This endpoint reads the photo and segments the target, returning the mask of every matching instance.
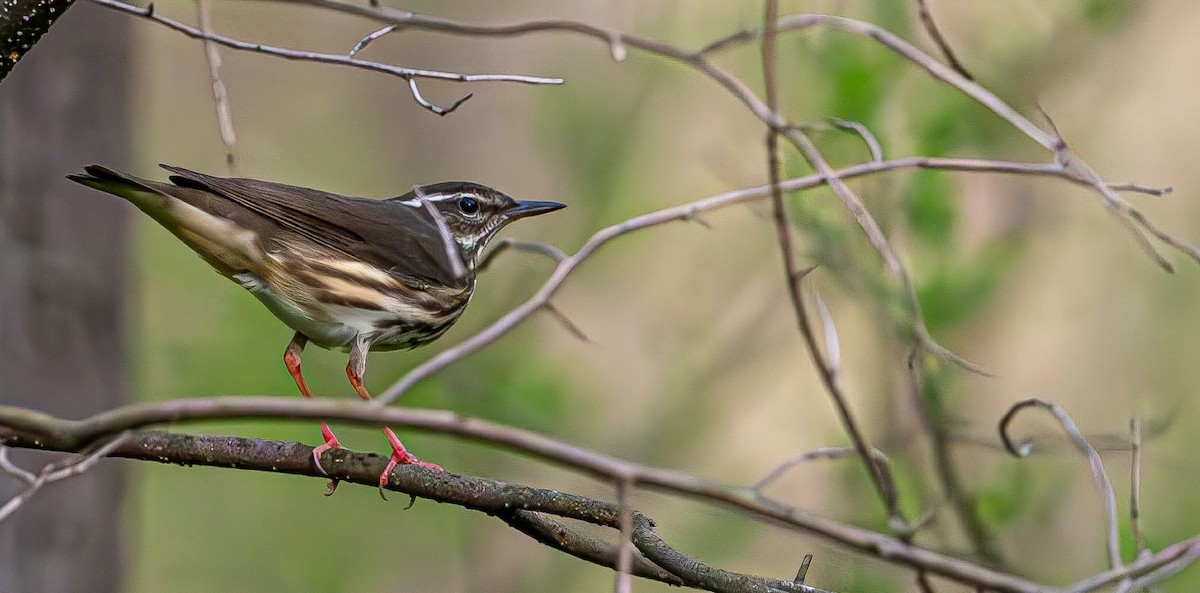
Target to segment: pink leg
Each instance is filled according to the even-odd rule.
[[[433,463],[422,461],[407,451],[393,430],[388,427],[383,427],[383,431],[393,449],[387,465],[379,477],[380,493],[383,497],[383,488],[389,483],[392,471],[397,465],[406,464],[417,465],[431,470],[444,471],[442,467]],[[371,396],[365,387],[363,380],[366,364],[366,354],[369,348],[369,342],[359,337],[351,348],[350,355],[350,360],[346,368],[347,376],[352,386],[363,400],[370,400]]]
[[[301,354],[307,342],[307,337],[297,331],[285,352],[284,359],[285,365],[303,396],[307,398],[313,397],[303,377],[301,370]],[[321,430],[324,442],[313,449],[313,457],[314,463],[318,470],[326,474],[320,460],[321,454],[327,450],[343,448],[327,424],[322,421]],[[338,479],[332,479],[327,486],[326,496],[332,495],[338,486]]]

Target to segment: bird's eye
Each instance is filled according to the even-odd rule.
[[[468,196],[463,196],[458,201],[458,206],[461,212],[466,215],[475,215],[479,210],[479,204],[477,200]]]

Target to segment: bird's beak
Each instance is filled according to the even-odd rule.
[[[508,212],[508,218],[513,220],[542,214],[558,210],[566,207],[566,204],[550,201],[518,201],[517,206]]]

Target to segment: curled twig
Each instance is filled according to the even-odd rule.
[[[1029,456],[1033,450],[1033,442],[1028,440],[1017,443],[1012,440],[1009,434],[1009,427],[1014,418],[1023,410],[1030,407],[1037,407],[1047,410],[1052,414],[1064,431],[1088,461],[1095,480],[1102,494],[1107,518],[1107,545],[1110,565],[1114,570],[1122,567],[1119,545],[1116,497],[1099,454],[1082,433],[1067,412],[1057,404],[1034,398],[1015,403],[1000,421],[999,430],[1002,441],[1009,452],[1015,456],[1023,458]]]
[[[469,93],[456,100],[450,107],[444,108],[430,102],[423,97],[419,90],[416,78],[409,78],[408,81],[411,93],[417,103],[428,110],[440,116],[444,116],[454,111],[473,96],[473,93]]]

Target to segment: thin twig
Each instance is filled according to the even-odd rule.
[[[524,251],[541,254],[557,262],[561,262],[567,257],[561,250],[554,246],[545,243],[519,240],[506,237],[494,242],[494,247],[483,258],[477,266],[477,270],[481,272],[487,269],[498,256],[508,250]]]
[[[548,302],[542,307],[548,312],[570,333],[577,339],[586,343],[590,343],[591,339],[565,314],[552,303]]]
[[[1133,183],[1122,183],[1120,184],[1108,184],[1109,189],[1115,191],[1127,191],[1159,197],[1172,193],[1173,187],[1150,187]]]
[[[619,551],[614,589],[615,593],[630,593],[632,589],[632,583],[630,571],[632,565],[634,548],[632,540],[632,531],[633,511],[630,499],[632,490],[634,485],[631,480],[618,480],[616,483],[617,503],[619,511]]]
[[[839,460],[856,456],[857,450],[853,447],[821,447],[800,453],[786,460],[775,467],[750,487],[752,490],[760,492],[784,475],[790,470],[800,465],[814,461],[833,460]],[[878,449],[872,448],[871,453],[874,462],[890,470],[890,463],[886,455]]]
[[[942,34],[927,6],[927,0],[917,0],[919,18],[928,35],[929,35],[951,67],[965,78],[973,82],[974,78],[966,69],[956,57],[949,44]]]
[[[541,543],[589,562],[615,569],[619,552],[618,547],[609,542],[586,535],[544,514],[522,510],[516,510],[509,513],[496,514],[509,525]],[[639,553],[633,554],[631,572],[634,576],[651,579],[678,586],[684,584],[680,578],[649,561]]]
[[[353,57],[357,54],[365,49],[372,43],[382,37],[393,32],[400,27],[398,24],[391,24],[367,35],[361,40],[348,52],[348,56]]]
[[[292,60],[307,61],[348,66],[397,76],[409,82],[415,100],[423,107],[439,115],[445,115],[462,103],[466,98],[461,99],[448,109],[438,107],[420,97],[413,80],[423,78],[462,82],[511,82],[529,84],[563,84],[563,79],[522,75],[498,74],[467,74],[435,70],[408,68],[357,59],[352,56],[340,54],[330,54],[288,49],[211,34],[156,13],[151,5],[141,8],[116,0],[91,0],[99,5],[158,23],[192,38],[208,41],[238,50],[265,54]]]
[[[413,192],[435,223],[440,235],[448,262],[455,278],[462,279],[467,275],[467,270],[463,260],[463,255],[448,225],[440,211],[430,202],[419,186],[413,186]]]
[[[942,493],[965,533],[974,552],[991,566],[1005,566],[1002,549],[977,511],[976,499],[964,486],[959,470],[954,462],[951,447],[956,442],[963,442],[965,438],[952,436],[946,421],[946,410],[939,405],[940,398],[926,398],[921,375],[919,352],[913,351],[907,361],[907,385],[910,398],[923,429],[923,433],[928,435],[935,475],[941,486]],[[997,447],[993,438],[979,441],[972,440],[967,442],[988,447]]]
[[[860,122],[833,117],[827,119],[832,125],[840,129],[849,130],[857,134],[864,142],[868,148],[872,162],[880,162],[884,159],[881,145],[873,133],[865,125]]]
[[[1200,558],[1200,546],[1196,546],[1177,559],[1158,568],[1147,574],[1129,582],[1127,586],[1118,590],[1118,593],[1135,592],[1144,591],[1173,577],[1192,565]]]
[[[424,98],[419,89],[416,78],[409,78],[408,81],[411,93],[418,104],[436,114],[440,116],[444,116],[454,111],[473,96],[473,93],[468,93],[457,100],[449,107],[444,108],[430,102]]]
[[[1062,593],[1089,593],[1129,579],[1155,574],[1164,569],[1173,574],[1200,559],[1200,534],[1175,543],[1158,552],[1120,568],[1107,571],[1084,579],[1065,589],[1061,589]],[[1156,581],[1158,577],[1150,577]]]
[[[23,482],[27,485],[32,485],[38,477],[36,475],[12,463],[8,456],[9,447],[0,445],[0,469],[11,476]]]
[[[414,385],[499,339],[514,327],[545,305],[578,266],[609,241],[629,233],[676,221],[692,220],[697,214],[763,199],[770,196],[770,185],[729,191],[699,200],[641,215],[610,226],[596,232],[573,254],[563,259],[535,294],[491,324],[465,340],[441,352],[409,371],[372,402],[376,405],[387,405],[399,399]],[[1055,164],[1029,163],[975,159],[954,159],[919,157],[909,157],[874,163],[865,163],[837,170],[836,177],[845,179],[910,168],[955,171],[989,172],[1054,177],[1087,186],[1091,185]],[[801,191],[824,184],[823,175],[816,174],[780,182],[780,190],[787,192]]]
[[[999,430],[1002,441],[1010,453],[1021,458],[1027,457],[1033,452],[1033,442],[1028,440],[1016,445],[1009,435],[1009,426],[1018,413],[1029,407],[1038,407],[1049,411],[1088,461],[1093,475],[1104,501],[1107,523],[1107,545],[1110,567],[1118,570],[1123,564],[1120,556],[1116,497],[1099,454],[1084,436],[1068,413],[1058,404],[1034,398],[1018,402],[1011,407],[1001,420]]]
[[[338,0],[286,0],[294,3],[318,6],[413,28],[462,35],[505,37],[538,32],[568,32],[594,38],[607,44],[610,49],[630,47],[684,63],[716,82],[735,96],[768,126],[784,134],[816,169],[853,214],[874,249],[879,252],[889,273],[903,288],[906,301],[912,310],[914,336],[927,352],[978,374],[988,375],[983,369],[938,344],[927,331],[911,279],[872,216],[840,178],[832,176],[832,170],[804,133],[767,106],[744,82],[713,64],[704,53],[685,50],[670,44],[571,20],[544,20],[505,25],[476,25],[380,6],[365,6]],[[870,23],[842,17],[818,14],[800,14],[778,19],[775,29],[779,32],[803,30],[816,27],[832,28],[877,42],[924,70],[937,80],[953,87],[996,114],[1035,142],[1059,156],[1060,140],[1037,126],[990,91],[890,32]],[[1086,166],[1071,167],[1059,160],[1061,172],[1096,190],[1142,249],[1164,269],[1171,268],[1148,242],[1145,235],[1128,220],[1128,205],[1113,193]],[[722,48],[754,39],[756,35],[739,33],[720,41]],[[1082,161],[1070,153],[1071,160],[1082,166]],[[1200,250],[1194,256],[1200,262]]]
[[[236,137],[226,88],[220,76],[221,57],[216,45],[211,38],[205,37],[203,41],[204,53],[208,69],[211,88],[215,105],[219,133],[226,152],[226,165],[231,175],[238,175],[234,151]],[[196,0],[197,17],[199,28],[204,35],[211,36],[212,32],[210,0]]]
[[[1136,557],[1140,559],[1148,552],[1141,519],[1142,441],[1142,420],[1140,416],[1134,416],[1130,423],[1131,435],[1131,476],[1130,511],[1131,528],[1133,533],[1136,549]]]
[[[170,422],[225,419],[277,418],[338,421],[367,426],[383,425],[428,430],[487,443],[559,464],[604,480],[631,479],[641,486],[734,509],[757,521],[815,534],[884,561],[922,569],[956,582],[976,584],[1001,593],[1047,593],[1046,588],[1032,581],[924,548],[879,533],[813,515],[759,495],[744,487],[728,485],[677,471],[640,465],[577,447],[535,433],[463,416],[455,412],[374,406],[364,402],[235,396],[206,399],[186,399],[127,405],[80,420],[62,420],[32,410],[0,404],[0,430],[0,444],[72,451],[113,432]],[[156,433],[135,434],[138,458],[163,461],[162,437],[203,442],[177,450],[166,460],[173,463],[246,467],[239,462],[256,452],[251,444],[265,441],[224,437],[194,437]],[[411,465],[396,470],[389,486],[422,497],[450,486],[450,480],[464,477],[440,472],[437,479],[427,479],[431,471]],[[288,465],[281,465],[282,452],[274,448],[264,452],[253,469],[308,475],[327,479],[313,464],[310,447],[290,444],[297,449],[287,454]],[[374,456],[359,456],[373,461],[355,474],[357,482],[375,487],[385,459]],[[345,460],[359,454],[339,449],[325,455]],[[494,512],[514,509],[512,499],[495,502]],[[346,470],[344,464],[332,463],[327,466]],[[671,569],[647,554],[658,565]],[[556,513],[571,514],[558,507]]]
[[[102,459],[106,457],[122,444],[130,432],[124,430],[86,455],[46,465],[35,477],[31,474],[14,466],[5,458],[6,471],[26,481],[27,487],[0,507],[0,523],[10,516],[45,485],[79,475],[89,470]],[[9,471],[10,467],[18,471]]]
[[[882,500],[890,518],[896,518],[899,512],[893,492],[889,491],[881,470],[873,461],[872,450],[851,411],[841,387],[837,365],[832,362],[838,355],[837,351],[822,353],[809,319],[799,278],[802,267],[797,260],[791,227],[783,200],[778,139],[781,132],[774,127],[769,127],[766,136],[769,183],[774,224],[784,267],[784,275],[799,330],[826,390],[835,404],[843,428],[847,433]],[[776,33],[774,26],[778,19],[778,0],[765,0],[764,23],[761,52],[766,108],[773,113],[777,113],[778,93],[776,81],[775,46]],[[829,344],[837,345],[836,330],[826,336]]]
[[[805,555],[794,579],[792,580],[796,583],[803,584],[806,579],[807,573],[811,565],[813,558],[813,554],[810,553]]]
[[[580,22],[562,19],[541,20],[505,25],[477,25],[376,5],[365,5],[339,0],[281,0],[293,3],[320,7],[360,16],[388,24],[396,23],[416,29],[471,36],[506,37],[543,32],[568,32],[600,40],[611,49],[616,43],[687,64],[731,92],[764,123],[782,132],[793,127],[775,112],[768,109],[742,81],[713,65],[707,58],[712,51],[751,41],[759,36],[757,31],[740,31],[698,51],[688,51],[670,44]],[[1032,140],[1056,155],[1059,147],[1058,139],[1040,128],[989,90],[894,34],[874,24],[838,16],[818,14],[798,14],[780,18],[776,27],[777,32],[804,30],[819,27],[836,29],[880,44],[923,70],[936,80],[949,85],[991,111]],[[1146,237],[1127,221],[1129,205],[1116,196],[1094,176],[1060,163],[1063,175],[1094,189],[1122,222],[1122,227],[1133,235],[1138,244],[1160,267],[1170,268],[1146,241]],[[953,361],[979,374],[982,370],[953,354],[932,340],[918,323],[916,336],[936,356]],[[1076,155],[1071,154],[1071,161],[1083,165]],[[1194,253],[1187,254],[1200,261],[1200,252]],[[884,254],[889,266],[894,263]]]

